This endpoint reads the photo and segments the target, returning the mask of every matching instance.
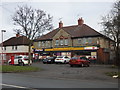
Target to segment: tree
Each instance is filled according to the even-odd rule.
[[[29,52],[28,50],[29,54],[29,62],[30,64],[31,56],[31,46],[33,42],[33,41],[37,36],[41,36],[43,33],[44,32],[52,30],[53,25],[52,24],[52,16],[51,18],[50,14],[46,14],[43,10],[38,9],[34,9],[31,7],[29,7],[26,5],[22,6],[18,6],[18,8],[15,12],[15,13],[12,18],[15,26],[16,25],[17,25],[21,27],[20,32],[30,40],[29,45]]]
[[[110,13],[105,16],[102,17],[102,22],[101,23],[103,27],[103,30],[104,34],[114,40],[116,44],[115,45],[115,50],[116,58],[115,63],[116,65],[120,65],[120,60],[119,62],[120,58],[120,1],[119,1],[115,3],[114,4],[114,5]]]

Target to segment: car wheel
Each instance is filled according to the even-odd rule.
[[[9,65],[11,65],[11,62],[9,62]]]
[[[67,63],[65,59],[64,64],[66,64]]]
[[[43,64],[46,64],[44,61]]]
[[[22,62],[19,63],[20,66],[24,66],[24,63]]]
[[[87,68],[88,67],[91,65],[87,64]]]
[[[84,64],[82,62],[81,67],[84,67]]]
[[[73,65],[70,65],[70,67],[73,67]]]

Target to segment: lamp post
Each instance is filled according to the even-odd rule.
[[[2,33],[1,37],[2,35],[2,41],[1,45],[2,55],[2,62],[1,62],[3,65],[3,33],[7,31],[5,30],[1,30],[1,35]]]

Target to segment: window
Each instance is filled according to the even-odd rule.
[[[4,50],[6,50],[6,46],[5,45]]]
[[[69,57],[64,57],[67,58]]]
[[[79,37],[78,41],[79,45],[81,43],[81,39]]]
[[[88,38],[88,43],[91,44],[92,42],[92,38]]]
[[[38,47],[42,46],[41,45],[40,41],[39,43],[38,41]]]
[[[46,46],[46,47],[50,47],[51,45],[50,41],[45,42],[47,43]]]
[[[12,46],[12,50],[14,50],[14,46]]]
[[[57,45],[59,45],[59,40],[56,40],[55,45],[59,46]]]
[[[44,48],[45,42],[45,41],[42,41],[42,45]]]
[[[70,59],[78,59],[78,57],[73,57]]]
[[[83,38],[83,44],[87,44],[88,42],[87,38]]]
[[[15,50],[17,50],[17,46],[15,46]]]
[[[63,45],[63,39],[60,40],[60,45]]]
[[[65,45],[68,45],[68,39],[65,39]]]
[[[48,47],[48,41],[46,41],[45,45],[46,43],[46,47]]]

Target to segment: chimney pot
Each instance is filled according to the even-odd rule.
[[[82,17],[78,19],[78,25],[83,25],[84,21],[82,18]]]
[[[18,33],[17,32],[16,37],[19,37],[21,35]]]

